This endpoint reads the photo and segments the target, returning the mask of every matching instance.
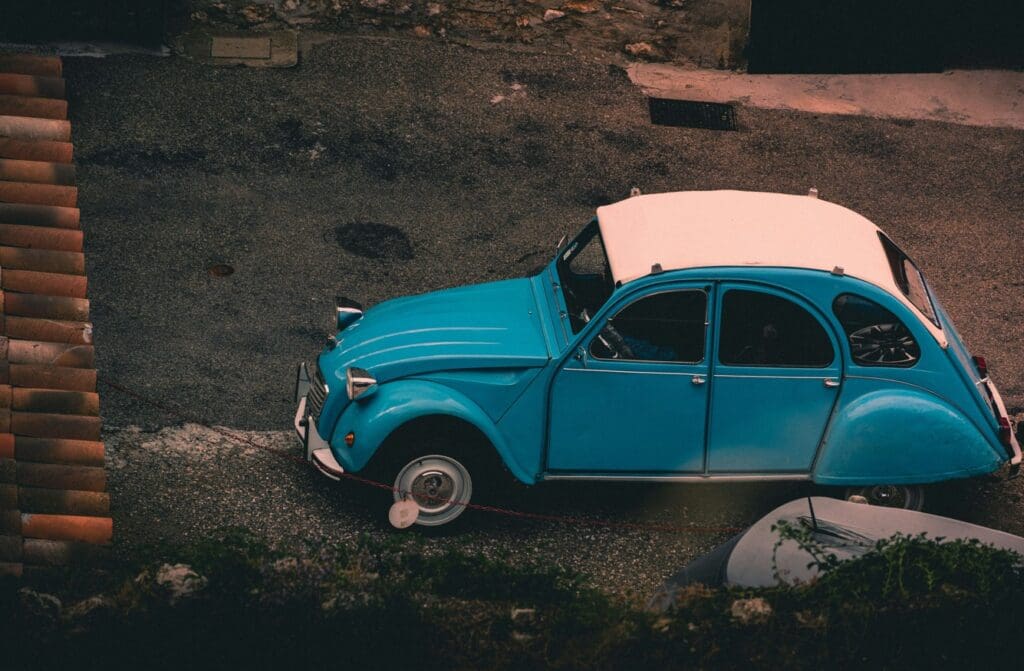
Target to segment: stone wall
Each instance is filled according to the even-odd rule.
[[[189,0],[189,24],[261,30],[286,27],[343,32],[405,34],[425,39],[488,41],[524,44],[618,62],[636,60],[672,62],[696,67],[735,68],[743,65],[743,53],[749,30],[750,0],[429,0]]]

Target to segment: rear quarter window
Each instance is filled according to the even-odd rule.
[[[909,367],[916,364],[921,354],[919,345],[905,324],[892,312],[871,300],[855,294],[842,294],[833,301],[833,310],[846,335],[852,360],[856,365],[867,366]]]
[[[896,284],[908,300],[916,307],[936,326],[941,328],[930,295],[927,283],[922,273],[909,257],[886,236],[879,232],[879,237],[885,253]]]

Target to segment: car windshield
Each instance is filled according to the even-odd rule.
[[[572,242],[560,250],[556,266],[572,330],[576,334],[583,326],[600,308],[610,296],[613,290],[611,273],[597,221],[593,220]]]

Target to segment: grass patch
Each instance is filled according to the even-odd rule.
[[[839,562],[815,545],[805,529],[783,526],[781,535],[804,545],[823,574],[809,585],[754,590],[690,587],[679,593],[672,609],[662,615],[596,589],[582,576],[554,567],[453,552],[438,555],[418,541],[401,538],[381,543],[366,539],[350,548],[312,544],[298,554],[273,550],[249,534],[238,532],[171,552],[175,563],[190,566],[194,593],[176,596],[159,578],[169,567],[156,561],[127,568],[123,578],[108,582],[98,607],[68,595],[61,611],[47,610],[12,582],[0,585],[0,633],[7,669],[211,668],[508,669],[632,669],[671,668],[818,669],[825,663],[834,668],[922,668],[954,665],[1012,668],[1016,660],[1011,656],[1024,614],[1024,573],[1019,555],[968,542],[938,543],[923,537],[895,537],[857,561]]]

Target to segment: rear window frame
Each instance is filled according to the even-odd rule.
[[[721,294],[717,316],[718,322],[715,327],[715,365],[727,368],[743,368],[825,370],[836,365],[838,359],[841,363],[842,357],[840,350],[842,343],[834,338],[835,334],[830,330],[827,320],[813,308],[809,308],[807,304],[783,292],[764,287],[728,286]],[[767,296],[776,300],[783,301],[805,313],[820,330],[828,345],[831,356],[827,362],[807,364],[795,363],[767,363],[733,362],[722,359],[722,336],[725,331],[725,301],[727,296],[733,292]]]
[[[850,362],[855,366],[875,368],[875,367],[888,368],[910,369],[916,367],[920,362],[924,355],[920,339],[900,316],[877,301],[862,294],[852,291],[844,291],[836,296],[832,302],[832,313],[843,334],[844,347],[850,358]],[[852,329],[844,319],[842,314],[843,302],[847,297],[867,302],[887,313],[909,333],[917,351],[917,356],[914,360],[907,362],[873,362],[865,361],[854,356],[853,347],[849,337],[857,330]]]
[[[894,282],[905,298],[930,322],[937,328],[941,330],[942,326],[932,294],[931,288],[924,275],[916,263],[897,245],[883,232],[879,231],[878,236],[892,274]],[[907,274],[905,264],[909,264],[918,275],[927,301],[927,306],[922,307],[913,299],[910,287],[910,280]]]

